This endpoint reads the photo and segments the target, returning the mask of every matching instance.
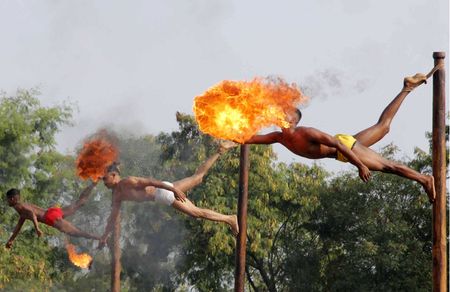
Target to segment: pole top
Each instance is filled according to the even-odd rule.
[[[434,52],[433,54],[433,58],[436,59],[441,59],[445,58],[446,55],[444,51],[443,53],[442,51],[440,52]]]

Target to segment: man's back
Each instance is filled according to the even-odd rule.
[[[296,154],[300,156],[312,159],[318,159],[328,157],[336,157],[336,148],[327,146],[323,144],[323,139],[329,139],[331,136],[317,129],[310,127],[297,127],[294,129],[283,129],[281,133],[279,142],[291,151]]]
[[[24,203],[18,203],[14,208],[19,214],[22,218],[30,220],[33,220],[31,211],[33,211],[36,216],[38,221],[40,222],[44,222],[44,215],[46,210],[38,206],[28,203],[22,202]]]

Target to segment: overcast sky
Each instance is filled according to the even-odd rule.
[[[236,1],[195,0],[137,1],[18,1],[0,1],[0,89],[12,95],[19,88],[40,87],[42,94],[40,98],[45,105],[51,105],[67,100],[78,103],[79,110],[74,119],[74,127],[64,129],[58,137],[58,149],[71,153],[83,137],[106,125],[133,131],[137,134],[149,133],[153,134],[176,129],[175,111],[192,113],[193,98],[223,79],[248,80],[256,76],[277,75],[308,89],[311,100],[303,109],[303,125],[316,127],[331,134],[342,133],[353,134],[375,123],[383,109],[400,90],[404,76],[427,71],[433,67],[432,52],[445,51],[448,56],[449,41],[448,0],[396,0]],[[432,83],[417,89],[406,99],[385,139],[374,146],[375,151],[392,142],[402,149],[401,155],[411,156],[415,145],[427,151],[428,144],[424,134],[431,129]],[[311,162],[293,155],[281,147],[275,147],[282,161]],[[332,171],[339,171],[344,165],[329,159],[321,163]]]

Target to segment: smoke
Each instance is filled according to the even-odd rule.
[[[338,97],[346,95],[350,95],[356,93],[360,94],[369,88],[369,83],[367,79],[363,79],[357,78],[352,75],[343,72],[336,69],[325,69],[327,70],[317,71],[315,73],[304,78],[304,82],[301,83],[306,85],[302,86],[303,93],[312,99],[317,98],[328,98],[329,96]]]
[[[186,231],[184,225],[185,216],[176,213],[172,207],[144,201],[145,202],[123,202],[121,210],[121,242],[122,256],[121,261],[124,277],[122,281],[131,287],[135,287],[139,290],[147,290],[158,285],[170,288],[173,284],[173,275],[177,275],[174,268],[184,260],[179,254],[179,249],[185,238]],[[101,137],[115,143],[119,150],[122,177],[132,176],[143,177],[153,177],[159,180],[169,180],[173,175],[163,166],[161,146],[153,135],[136,135],[131,131],[119,131],[108,129],[101,129],[86,138]],[[76,220],[77,225],[96,234],[103,234],[105,226],[111,210],[111,191],[99,183],[96,189],[97,202],[82,209]],[[82,281],[92,281],[96,278],[102,277],[109,280],[109,266],[110,259],[109,250],[106,249],[94,256],[93,268],[89,274],[79,279],[74,279],[70,287],[76,287]],[[83,240],[79,245],[83,245],[87,242]],[[90,247],[95,248],[96,243]]]
[[[140,290],[148,290],[158,285],[169,287],[173,286],[171,276],[176,275],[175,268],[183,259],[177,255],[178,251],[184,240],[186,232],[184,225],[185,216],[177,213],[171,206],[160,205],[153,202],[148,203],[142,202],[131,202],[123,209],[122,222],[123,226],[122,230],[123,248],[122,265],[133,286]],[[124,175],[145,177],[153,177],[159,180],[169,180],[172,176],[169,170],[164,167],[165,162],[161,160],[161,146],[153,135],[137,136],[131,133],[123,132],[119,134],[119,145],[121,156],[122,168]]]

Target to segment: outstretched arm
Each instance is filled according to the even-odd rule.
[[[114,226],[120,212],[121,202],[120,200],[116,199],[113,198],[112,207],[112,209],[109,217],[107,223],[104,233],[100,239],[98,248],[100,249],[103,248],[106,243],[106,241]]]
[[[20,217],[18,222],[13,232],[13,233],[10,238],[6,244],[6,248],[11,248],[14,241],[16,237],[20,231],[25,221],[25,218],[21,217]]]
[[[90,194],[93,189],[97,184],[98,182],[97,181],[93,181],[85,188],[84,188],[80,196],[80,199],[89,197]]]
[[[313,140],[318,143],[331,147],[335,148],[343,154],[349,161],[351,163],[357,167],[359,171],[359,175],[361,179],[366,183],[369,179],[371,174],[370,171],[355,154],[352,150],[348,148],[343,144],[336,138],[328,134],[327,134],[315,129],[310,133]]]
[[[282,132],[276,131],[278,132],[273,132],[263,135],[256,135],[251,138],[244,143],[246,144],[268,144],[279,143],[281,140],[282,136]]]
[[[145,189],[145,187],[152,186],[158,188],[165,189],[174,193],[176,199],[182,202],[186,201],[186,196],[182,191],[159,180],[149,177],[144,178],[140,177],[131,177],[126,180],[122,183],[127,184],[127,186],[132,188],[139,189]]]

